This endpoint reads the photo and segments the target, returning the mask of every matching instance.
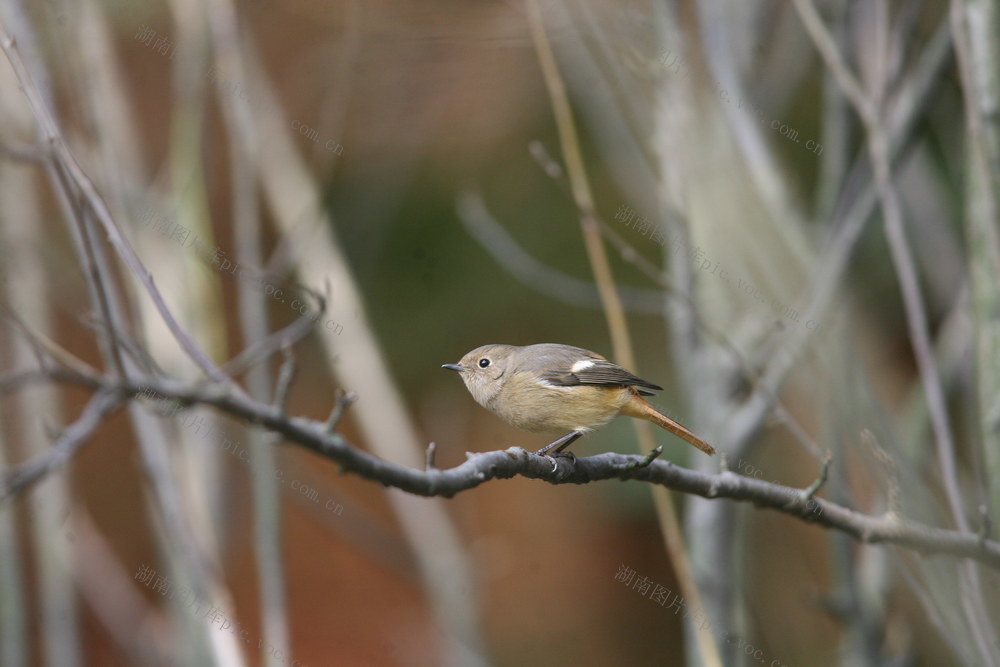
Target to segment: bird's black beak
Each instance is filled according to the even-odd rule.
[[[450,364],[442,364],[442,368],[448,369],[456,371],[461,371],[465,369],[459,364],[454,364],[448,363]]]

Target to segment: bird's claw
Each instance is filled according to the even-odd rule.
[[[577,458],[573,452],[569,451],[565,451],[561,452],[557,452],[555,456],[561,456],[569,458],[572,464],[576,462]]]

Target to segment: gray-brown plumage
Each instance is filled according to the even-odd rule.
[[[620,414],[647,420],[671,432],[709,454],[714,454],[714,449],[683,426],[658,412],[640,395],[653,395],[639,388],[662,390],[660,386],[647,382],[595,353],[581,348],[559,344],[539,344],[520,347],[500,344],[480,346],[467,354],[456,364],[444,364],[443,367],[458,371],[470,393],[477,402],[514,426],[531,431],[569,432],[538,452],[543,453],[556,445],[560,451],[582,435],[604,425]]]

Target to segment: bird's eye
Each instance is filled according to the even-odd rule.
[[[491,363],[491,361],[487,358],[483,358],[479,360],[478,364],[480,368],[484,368],[488,367]]]

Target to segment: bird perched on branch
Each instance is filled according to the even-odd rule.
[[[674,434],[710,455],[714,454],[714,448],[682,425],[660,413],[642,397],[653,394],[645,389],[662,390],[660,386],[645,381],[594,352],[567,345],[546,343],[524,346],[497,344],[484,345],[469,352],[457,363],[445,364],[441,367],[457,371],[475,400],[513,426],[534,432],[568,432],[564,436],[539,450],[536,454],[544,454],[555,446],[558,454],[581,436],[606,424],[620,414],[646,420]]]

